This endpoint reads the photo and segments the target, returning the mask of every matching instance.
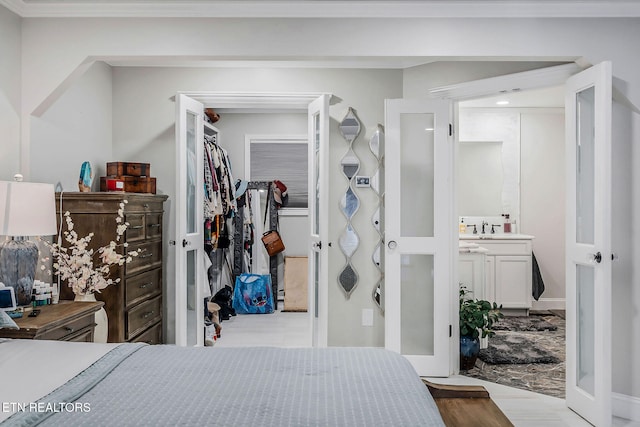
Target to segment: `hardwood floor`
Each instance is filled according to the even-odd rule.
[[[439,385],[428,381],[424,381],[434,399],[443,419],[444,422],[447,427],[475,427],[479,426],[490,427],[513,427],[513,425],[505,415],[491,399],[489,394],[483,386],[469,386]]]

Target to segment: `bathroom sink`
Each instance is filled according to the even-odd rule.
[[[533,239],[535,236],[530,235],[514,233],[496,233],[492,234],[490,233],[480,234],[482,233],[474,234],[470,234],[460,234],[459,238],[463,240],[512,240]]]

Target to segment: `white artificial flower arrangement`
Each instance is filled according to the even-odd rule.
[[[120,278],[113,279],[109,277],[111,267],[115,265],[121,266],[132,261],[133,257],[138,256],[139,251],[128,251],[125,256],[117,252],[117,243],[130,224],[124,221],[124,207],[128,200],[122,200],[116,218],[116,241],[112,241],[107,245],[94,250],[87,248],[95,233],[90,233],[82,239],[78,237],[69,211],[64,213],[68,231],[64,232],[65,240],[69,244],[65,247],[59,243],[51,243],[43,240],[44,245],[49,249],[54,260],[53,267],[61,280],[66,280],[68,284],[76,295],[84,295],[96,293],[110,285],[120,283]],[[41,260],[46,263],[50,258],[46,257]],[[94,265],[94,261],[100,261],[101,265]],[[45,270],[46,266],[42,265],[40,270]],[[127,243],[122,244],[126,250]]]

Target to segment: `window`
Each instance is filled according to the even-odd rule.
[[[308,205],[308,144],[307,135],[268,136],[252,136],[248,135],[246,139],[248,147],[246,168],[250,181],[267,181],[280,180],[286,185],[289,199],[286,208],[301,208],[306,209]]]

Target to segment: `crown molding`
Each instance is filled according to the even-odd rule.
[[[591,17],[595,18],[614,17],[640,17],[640,2],[633,0],[489,0],[485,1],[461,0],[402,0],[398,1],[354,0],[349,1],[337,0],[188,0],[149,1],[137,0],[110,2],[103,0],[70,1],[56,0],[47,1],[35,0],[0,0],[0,4],[24,18],[87,17],[143,17],[158,18],[163,17],[226,18],[434,18],[512,18]]]
[[[430,95],[435,98],[462,100],[468,99],[521,91],[525,90],[564,84],[567,78],[583,69],[578,63],[569,63],[566,64],[506,75],[493,77],[484,79],[445,86],[429,89]]]
[[[212,107],[220,110],[225,109],[229,110],[248,109],[259,111],[264,110],[277,110],[281,111],[300,110],[307,111],[309,103],[326,93],[314,92],[307,92],[293,93],[285,92],[281,93],[277,92],[222,92],[200,91],[179,91],[178,94],[186,95],[202,103],[207,107]],[[330,93],[330,104],[334,104],[341,100]]]

